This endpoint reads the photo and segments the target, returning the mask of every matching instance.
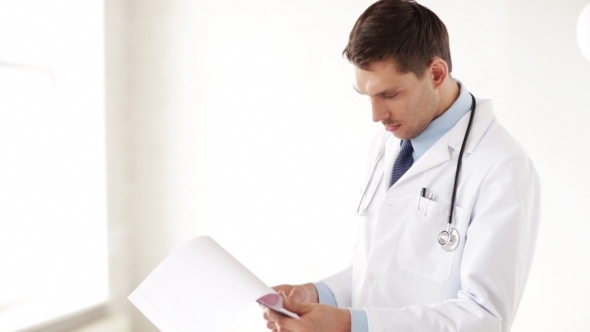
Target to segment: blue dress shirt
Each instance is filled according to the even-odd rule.
[[[423,132],[417,137],[411,140],[414,151],[412,156],[415,162],[417,160],[444,135],[453,128],[460,119],[470,111],[472,102],[471,95],[462,83],[457,81],[460,87],[460,93],[456,101],[452,104],[450,108],[437,118],[433,120]],[[349,308],[351,316],[351,332],[369,332],[367,313],[364,309]],[[337,303],[333,293],[325,283],[321,282],[317,282],[313,284],[317,290],[319,303],[328,305],[337,306]]]

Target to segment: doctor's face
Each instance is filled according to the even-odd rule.
[[[403,74],[398,72],[393,60],[385,60],[373,63],[368,68],[364,69],[355,66],[356,84],[355,88],[360,94],[368,96],[371,101],[373,121],[382,123],[387,131],[391,132],[400,139],[413,139],[422,133],[434,118],[438,117],[439,100],[433,84],[428,79],[428,69],[423,78],[419,79],[415,74],[410,72]]]

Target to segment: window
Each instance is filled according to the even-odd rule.
[[[0,3],[0,330],[19,330],[102,303],[108,298],[105,130],[104,108],[103,1],[29,0],[5,0]]]

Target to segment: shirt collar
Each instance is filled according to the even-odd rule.
[[[460,93],[454,104],[441,115],[437,118],[433,120],[421,134],[411,140],[412,146],[414,150],[413,155],[414,161],[418,160],[422,155],[444,135],[466,114],[470,111],[472,102],[470,94],[464,85],[460,81],[456,81],[460,87]]]

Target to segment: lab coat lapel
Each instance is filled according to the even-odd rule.
[[[433,145],[430,149],[425,152],[423,156],[416,161],[396,183],[392,188],[412,177],[439,165],[451,159],[448,147],[448,133],[447,133]]]
[[[458,151],[461,147],[470,116],[470,111],[446,134],[442,137],[428,150],[424,154],[421,158],[414,162],[411,168],[394,184],[393,188],[412,177],[439,165],[451,159],[450,147]],[[478,100],[476,111],[464,157],[473,151],[481,139],[494,118],[491,102],[490,100]],[[398,145],[397,152],[399,152],[399,140],[396,140]],[[393,163],[389,169],[392,169]]]

